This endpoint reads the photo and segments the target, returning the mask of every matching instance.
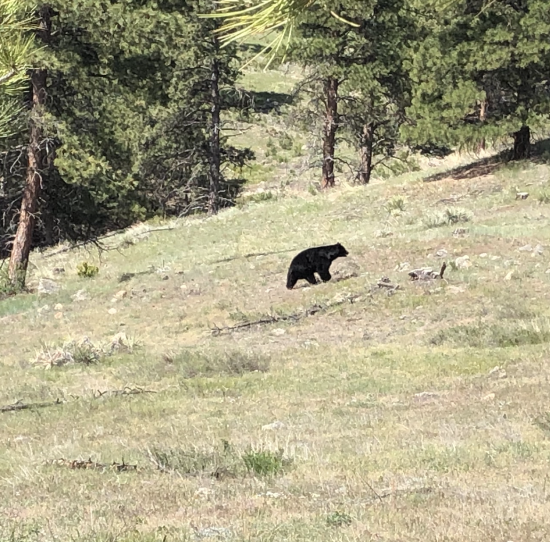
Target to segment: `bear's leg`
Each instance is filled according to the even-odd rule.
[[[323,282],[326,282],[331,280],[331,275],[329,271],[330,263],[331,262],[329,262],[319,266],[318,271],[317,271],[319,275]]]
[[[296,278],[294,274],[290,273],[289,272],[287,279],[287,283],[286,285],[287,289],[292,290],[295,285],[298,279]]]
[[[305,278],[309,283],[314,285],[317,284],[317,281],[314,274],[312,272],[312,274],[305,277]]]

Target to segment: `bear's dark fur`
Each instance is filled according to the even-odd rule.
[[[311,284],[318,284],[314,273],[318,273],[323,282],[329,281],[331,277],[329,270],[331,264],[336,258],[348,256],[348,251],[339,243],[332,245],[310,248],[301,252],[293,258],[288,271],[286,288],[292,289],[298,280],[303,279],[307,280]]]

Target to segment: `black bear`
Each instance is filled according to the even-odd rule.
[[[331,277],[329,270],[331,264],[336,258],[348,256],[348,251],[339,243],[332,245],[310,248],[301,252],[293,258],[288,271],[286,288],[292,289],[298,280],[303,279],[307,280],[311,284],[318,284],[314,273],[318,273],[323,282],[329,281]]]

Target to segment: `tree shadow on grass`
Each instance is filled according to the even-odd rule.
[[[511,149],[506,149],[493,156],[480,159],[466,165],[458,167],[426,177],[423,182],[434,182],[450,178],[456,180],[470,179],[493,174],[502,166],[511,162]],[[539,164],[550,164],[550,139],[543,139],[531,145],[531,158],[514,162],[518,164],[529,162]]]
[[[424,182],[434,182],[450,178],[456,180],[471,179],[492,174],[503,164],[507,162],[507,156],[509,155],[509,151],[504,151],[493,156],[480,159],[465,165],[456,167],[424,178]]]
[[[550,164],[550,137],[545,139],[541,140],[532,145],[531,154],[531,161],[538,164]]]
[[[281,106],[286,105],[292,105],[295,98],[293,94],[281,92],[263,91],[257,91],[245,89],[241,87],[228,92],[225,98],[229,106],[240,110],[244,113],[263,113],[265,114],[273,112],[280,113]]]

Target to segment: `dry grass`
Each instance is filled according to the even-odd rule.
[[[173,230],[151,231],[134,243],[123,232],[104,241],[121,249],[98,254],[94,249],[33,256],[31,287],[43,276],[58,281],[62,289],[48,297],[32,293],[0,301],[0,404],[63,401],[48,408],[1,413],[0,492],[0,542],[226,540],[279,542],[318,541],[544,541],[550,531],[547,473],[550,448],[548,282],[550,225],[536,197],[515,201],[516,188],[529,180],[533,194],[544,185],[549,169],[541,165],[494,175],[423,183],[420,174],[402,176],[364,188],[343,186],[327,194],[294,196],[251,204],[210,219],[181,220]],[[290,258],[303,247],[340,241],[351,255],[334,263],[332,282],[286,291],[284,278]],[[88,337],[105,346],[121,330],[134,340],[95,363],[72,363],[47,369],[31,364],[45,342],[53,353]],[[427,211],[459,206],[475,215],[463,234],[453,235],[456,223],[428,229],[421,222]],[[471,267],[448,267],[444,281],[409,282],[407,272],[414,267],[439,265],[468,254]],[[275,315],[301,314],[318,304],[321,308],[314,315],[216,336],[209,330]],[[75,469],[49,463],[52,459],[89,459],[101,463],[124,462],[138,465],[138,471],[123,472]],[[79,278],[76,267],[82,260],[101,268],[94,278]],[[402,287],[392,295],[373,285],[384,275]],[[146,389],[157,393],[99,394],[128,387]],[[397,213],[388,213],[387,202],[407,201]]]

